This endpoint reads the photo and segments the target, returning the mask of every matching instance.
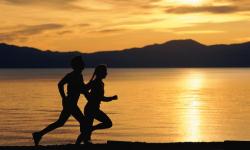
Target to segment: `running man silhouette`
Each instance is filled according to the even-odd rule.
[[[85,104],[84,112],[87,122],[86,132],[81,132],[76,141],[76,144],[81,144],[79,143],[84,142],[85,144],[92,143],[90,142],[91,138],[91,135],[94,130],[110,128],[112,127],[112,122],[110,118],[102,111],[101,112],[100,107],[101,101],[107,102],[118,99],[117,95],[110,97],[108,97],[104,96],[104,84],[102,80],[107,76],[107,69],[106,65],[100,65],[95,68],[95,69],[94,73],[90,81],[87,85],[87,89],[90,89],[89,97],[87,99],[88,101],[86,105]],[[94,118],[102,123],[96,124],[98,125],[93,126],[93,124]]]
[[[42,137],[46,134],[57,128],[62,127],[71,115],[80,123],[80,129],[82,133],[85,128],[87,128],[83,125],[86,125],[86,120],[83,114],[77,105],[80,94],[81,93],[85,94],[85,96],[88,94],[84,84],[83,79],[82,72],[85,66],[81,56],[76,56],[78,57],[74,57],[71,61],[71,66],[73,70],[73,71],[67,74],[58,84],[58,88],[62,99],[62,103],[63,109],[60,115],[58,120],[48,126],[42,130],[38,132],[34,132],[32,135],[36,146],[38,145]],[[67,83],[67,95],[65,94],[64,87]]]

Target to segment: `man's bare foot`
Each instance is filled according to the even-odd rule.
[[[36,146],[38,146],[40,141],[42,137],[38,132],[36,132],[32,133],[32,134],[35,145]]]

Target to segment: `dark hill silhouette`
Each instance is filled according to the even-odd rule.
[[[68,62],[73,56],[82,55],[85,60],[87,67],[92,67],[102,63],[106,64],[110,67],[250,67],[250,42],[238,44],[225,45],[225,44],[207,46],[188,38],[187,40],[175,40],[166,42],[162,44],[156,44],[147,46],[140,48],[134,48],[117,51],[107,51],[91,53],[69,52],[64,52],[42,51],[37,49],[26,47],[21,47],[4,44],[0,44],[0,68],[6,68],[41,67],[68,67]]]

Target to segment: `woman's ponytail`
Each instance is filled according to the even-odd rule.
[[[99,75],[100,73],[101,72],[106,71],[107,67],[106,65],[102,64],[100,65],[99,65],[96,67],[94,72],[90,80],[91,83],[96,77],[98,73]]]
[[[96,75],[96,68],[95,70],[89,82],[92,82],[94,79]]]

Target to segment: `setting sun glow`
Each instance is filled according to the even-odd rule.
[[[201,4],[201,1],[203,0],[176,0],[177,5],[178,4],[187,5],[197,5]]]
[[[35,0],[31,1],[13,0],[0,0],[0,20],[4,21],[0,26],[0,43],[4,43],[22,46],[26,46],[38,48],[44,50],[51,49],[49,50],[66,51],[75,50],[83,52],[118,50],[135,47],[142,47],[152,44],[157,44],[176,39],[192,39],[206,45],[239,43],[249,41],[250,37],[250,30],[245,30],[246,26],[250,26],[249,8],[250,2],[246,0],[237,1],[233,0],[136,0],[84,0],[62,0],[62,2],[57,0]]]

